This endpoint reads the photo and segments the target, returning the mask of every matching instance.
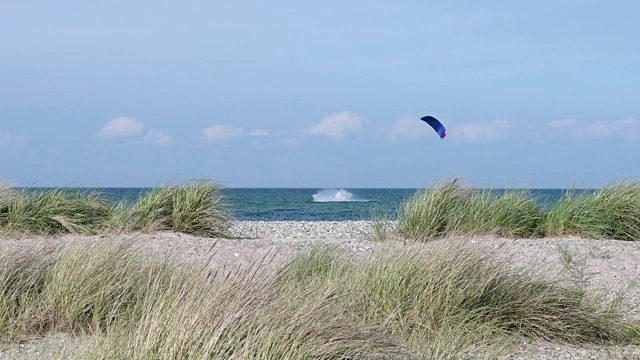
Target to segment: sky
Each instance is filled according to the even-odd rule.
[[[198,179],[213,179],[228,187],[389,188],[425,188],[441,180],[458,178],[476,187],[521,188],[597,187],[640,177],[640,48],[638,44],[640,4],[637,0],[443,1],[333,1],[160,1],[56,1],[4,0],[0,2],[0,181],[19,186],[147,187]],[[432,114],[446,125],[449,135],[442,140],[420,117]]]

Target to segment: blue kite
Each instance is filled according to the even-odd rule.
[[[437,132],[441,139],[444,139],[447,134],[447,131],[443,124],[437,119],[431,116],[425,116],[420,119],[427,123]]]

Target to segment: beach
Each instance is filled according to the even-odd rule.
[[[462,246],[479,252],[491,259],[509,261],[515,271],[529,271],[561,283],[575,281],[578,274],[588,291],[599,292],[605,297],[612,297],[621,291],[627,291],[622,306],[628,319],[639,320],[640,291],[637,285],[640,275],[640,268],[637,261],[640,257],[640,243],[614,240],[593,240],[574,237],[531,239],[515,239],[490,236],[451,237],[426,243],[415,243],[403,239],[390,237],[384,241],[377,241],[373,223],[369,221],[308,222],[300,221],[240,221],[230,223],[230,238],[206,238],[172,232],[133,233],[93,236],[64,235],[51,237],[5,238],[0,241],[0,251],[39,249],[43,247],[64,248],[86,244],[97,245],[115,241],[131,242],[147,257],[170,256],[180,261],[204,264],[212,271],[223,269],[230,272],[259,265],[267,269],[276,269],[286,264],[293,254],[318,245],[326,245],[338,248],[340,252],[354,258],[365,258],[377,253],[402,250],[421,252],[440,246]],[[529,339],[520,343],[519,351],[503,359],[640,359],[640,346],[591,346],[587,347],[533,340]],[[27,339],[18,343],[4,343],[0,349],[0,359],[56,358],[87,346],[88,338],[72,338],[64,334],[53,334],[40,339]],[[386,230],[391,233],[396,223],[390,222]]]

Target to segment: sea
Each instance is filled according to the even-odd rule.
[[[400,206],[420,189],[402,189],[344,188],[329,189],[307,188],[224,188],[223,194],[227,200],[235,220],[244,221],[346,221],[369,220],[383,217],[395,220]],[[152,188],[91,188],[97,191],[107,200],[117,202],[123,201],[133,203]],[[553,206],[568,189],[527,189],[537,200],[542,207]],[[492,189],[497,193],[511,189]]]

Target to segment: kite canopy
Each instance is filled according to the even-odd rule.
[[[441,139],[444,139],[447,134],[447,130],[441,122],[435,118],[431,116],[425,116],[420,119],[422,120],[429,124],[439,135]]]

